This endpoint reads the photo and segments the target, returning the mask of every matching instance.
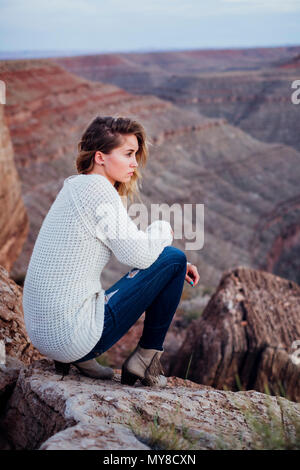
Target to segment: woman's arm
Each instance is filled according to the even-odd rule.
[[[154,262],[165,247],[172,244],[173,238],[170,225],[167,221],[158,220],[149,225],[145,231],[139,230],[136,225],[131,219],[122,203],[115,200],[110,207],[105,208],[101,204],[98,209],[99,218],[96,229],[96,236],[112,250],[118,260],[124,264],[142,269],[149,267]]]
[[[78,201],[82,215],[91,232],[98,240],[102,242],[114,253],[116,257],[121,263],[141,269],[147,268],[154,262],[165,247],[172,244],[173,240],[172,228],[168,222],[163,220],[157,220],[150,224],[145,231],[139,229],[129,216],[117,191],[107,179],[96,177],[90,180],[87,188],[82,191],[76,191],[74,196]]]

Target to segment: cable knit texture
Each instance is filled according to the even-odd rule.
[[[166,221],[156,220],[144,230],[139,230],[129,216],[120,196],[112,184],[102,175],[87,175],[79,174],[66,178],[63,185],[45,218],[38,234],[30,260],[23,287],[23,306],[26,329],[32,343],[45,356],[61,362],[70,362],[80,359],[90,351],[100,339],[104,323],[104,290],[101,285],[101,272],[109,260],[112,252],[121,263],[140,269],[146,269],[155,261],[166,246],[172,245],[173,239],[170,224]]]

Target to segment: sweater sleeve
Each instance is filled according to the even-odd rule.
[[[173,238],[170,225],[167,221],[161,220],[157,220],[148,226],[145,231],[139,229],[129,216],[116,189],[104,178],[94,178],[88,186],[88,190],[80,192],[80,198],[76,193],[77,204],[84,220],[93,235],[110,249],[121,263],[141,269],[147,268],[154,262],[165,247],[172,244]]]

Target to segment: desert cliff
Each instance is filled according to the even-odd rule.
[[[22,186],[22,194],[30,222],[30,231],[23,250],[12,269],[11,274],[14,279],[24,277],[34,243],[41,223],[63,183],[63,178],[75,173],[76,144],[86,126],[97,114],[112,115],[130,115],[142,121],[151,142],[150,156],[144,175],[142,194],[145,204],[150,208],[150,203],[167,204],[204,204],[205,218],[205,239],[203,249],[186,251],[190,261],[197,265],[204,285],[216,287],[224,270],[241,264],[250,267],[264,269],[297,282],[299,281],[299,265],[294,253],[299,245],[299,151],[280,143],[270,144],[255,139],[223,118],[210,118],[193,111],[183,109],[167,101],[151,95],[134,95],[114,85],[90,81],[70,73],[50,60],[4,61],[0,63],[0,78],[7,83],[8,96],[5,111],[15,153],[15,160]],[[103,283],[106,288],[128,270],[112,258],[103,276]],[[186,239],[175,236],[174,245],[185,250]]]

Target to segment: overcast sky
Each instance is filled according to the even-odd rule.
[[[300,0],[203,0],[39,0],[0,0],[0,51],[43,50],[118,52],[127,51],[214,48],[232,48],[290,45],[300,45]]]

